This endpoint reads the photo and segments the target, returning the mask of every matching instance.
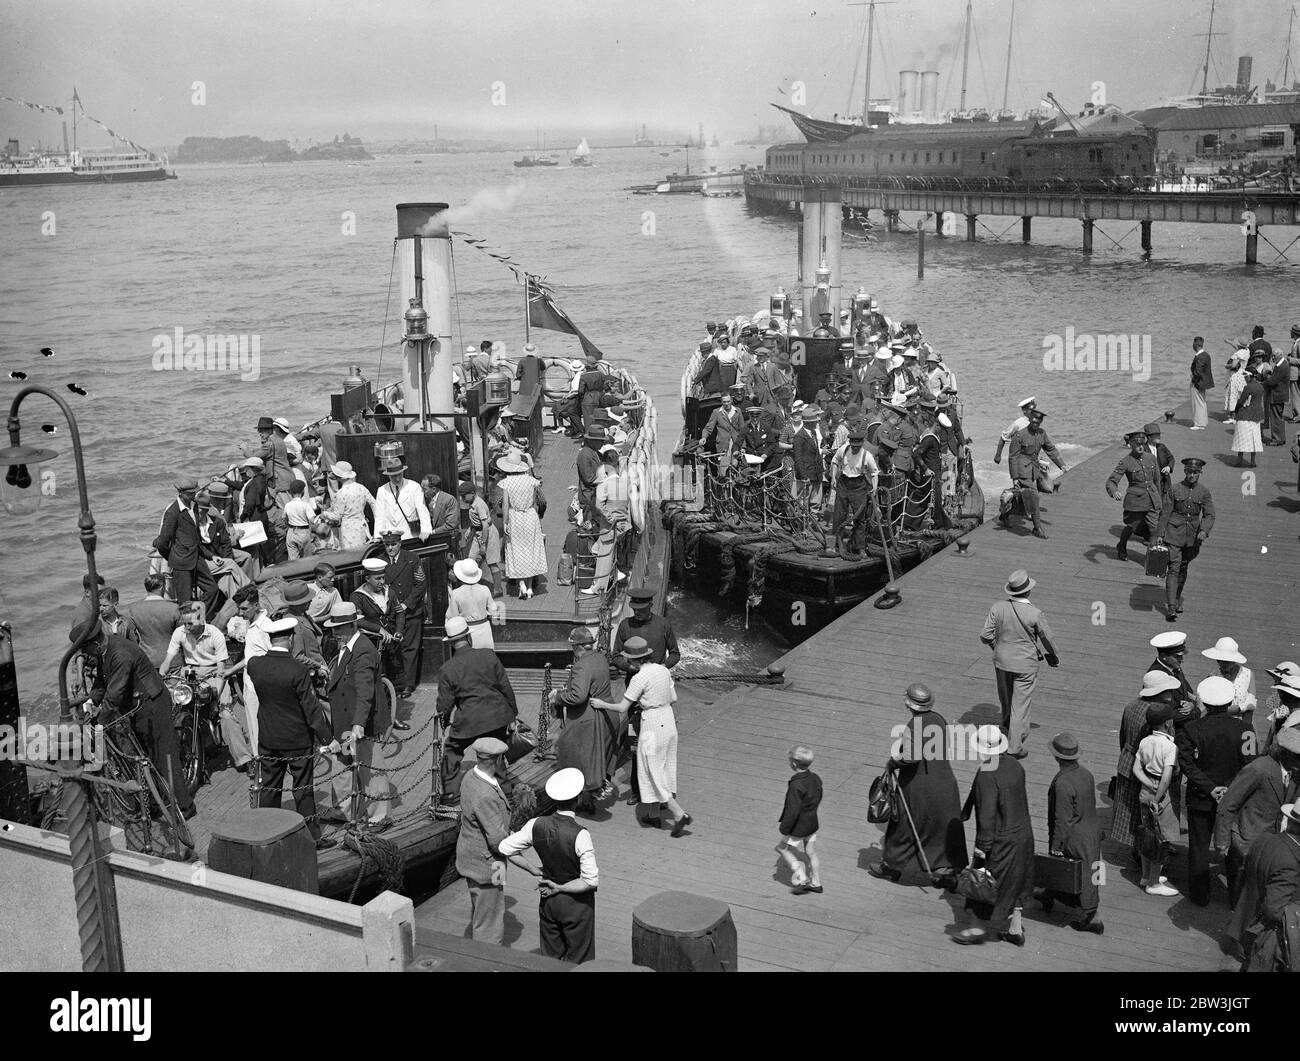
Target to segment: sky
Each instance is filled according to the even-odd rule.
[[[802,81],[806,112],[825,117],[860,110],[865,8],[837,0],[237,0],[0,0],[0,95],[64,105],[75,84],[86,111],[144,146],[174,146],[187,136],[257,135],[267,139],[326,139],[346,131],[369,140],[428,139],[437,123],[440,136],[531,142],[540,130],[559,143],[580,138],[626,142],[643,122],[654,139],[679,139],[703,124],[706,135],[734,139],[781,118],[767,103],[789,101]],[[1008,106],[1021,112],[1049,91],[1074,111],[1103,83],[1106,100],[1132,110],[1199,87],[1210,0],[1017,0]],[[939,69],[941,107],[957,106],[964,0],[902,0],[878,8],[872,96],[897,94],[899,69]],[[1219,0],[1210,84],[1234,81],[1238,54],[1254,55],[1256,84],[1277,76],[1285,49],[1290,0]],[[1001,107],[1011,0],[975,0],[968,92],[970,106]],[[56,119],[0,102],[0,134],[55,143],[60,135]],[[1292,56],[1300,60],[1300,29]]]

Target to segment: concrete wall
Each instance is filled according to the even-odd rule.
[[[363,908],[215,872],[198,863],[184,864],[118,851],[108,856],[118,903],[125,968],[130,971],[243,970],[311,971],[356,970],[402,971],[412,957],[413,909],[410,900],[386,891]],[[0,824],[0,896],[4,897],[5,916],[0,924],[0,970],[81,970],[81,959],[67,837],[6,822]]]

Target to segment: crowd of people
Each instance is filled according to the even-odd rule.
[[[811,401],[799,400],[800,381],[792,344],[800,335],[801,317],[741,317],[705,324],[707,338],[699,344],[692,386],[699,407],[710,412],[693,429],[700,452],[709,455],[712,476],[755,477],[780,471],[780,492],[806,502],[812,518],[826,524],[847,553],[860,554],[865,548],[868,524],[884,523],[894,530],[904,520],[904,494],[927,498],[923,510],[907,513],[907,528],[951,526],[944,502],[944,461],[956,462],[968,442],[961,425],[956,376],[914,321],[894,322],[883,314],[873,298],[855,324],[849,310],[842,310],[837,324],[830,313],[821,314],[819,325],[807,333],[815,338],[837,337],[842,351]]]

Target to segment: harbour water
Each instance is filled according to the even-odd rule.
[[[751,215],[741,199],[634,196],[622,190],[682,167],[683,156],[632,148],[594,151],[595,166],[514,172],[509,153],[387,157],[359,165],[316,163],[179,167],[180,180],[159,185],[0,190],[0,398],[6,407],[19,386],[11,371],[58,388],[74,406],[82,430],[101,570],[127,601],[138,598],[150,544],[176,475],[219,471],[234,460],[259,415],[283,415],[296,425],[321,416],[350,363],[376,379],[394,377],[401,307],[387,300],[396,202],[433,200],[467,205],[453,225],[555,285],[559,302],[610,359],[629,365],[657,401],[665,450],[677,433],[680,370],[705,321],[758,312],[777,283],[793,289],[796,239],[794,219]],[[999,243],[927,238],[925,280],[916,277],[916,238],[906,232],[869,241],[847,236],[841,265],[847,293],[863,283],[892,317],[915,317],[957,373],[982,485],[994,497],[1007,478],[991,461],[996,436],[1024,395],[1035,393],[1060,450],[1072,464],[1185,397],[1192,335],[1204,335],[1220,376],[1226,337],[1246,335],[1257,321],[1278,341],[1299,313],[1296,264],[1242,265],[1242,234],[1229,226],[1155,226],[1153,260],[1142,261],[1136,231],[1108,224],[1091,258],[1080,254],[1078,223],[1035,219],[1033,246],[1019,245],[1019,225],[988,219]],[[56,425],[53,494],[35,516],[0,515],[0,617],[13,622],[23,700],[48,700],[85,565],[76,533],[77,497],[68,434],[56,409],[34,397],[23,404],[24,442],[34,442],[42,424]],[[456,244],[455,342],[460,347],[487,337],[521,348],[523,290],[503,266],[481,251]],[[186,333],[257,337],[257,371],[161,371],[155,368],[156,339]],[[1044,353],[1070,337],[1149,337],[1150,362],[1120,371],[1045,368]],[[702,153],[718,169],[761,161],[761,149],[733,147]],[[573,354],[577,341],[545,332],[535,336],[545,356]],[[760,631],[744,632],[733,624],[748,659],[773,654]],[[714,603],[700,602],[693,621],[702,636],[713,635]],[[379,361],[386,312],[389,319],[382,366]]]

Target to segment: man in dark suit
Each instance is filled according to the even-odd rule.
[[[229,487],[223,482],[214,482],[202,490],[196,497],[196,510],[199,517],[200,539],[200,554],[205,561],[216,559],[233,559],[233,548],[227,522],[223,515],[229,500]]]
[[[1183,458],[1184,480],[1171,486],[1164,499],[1156,531],[1157,543],[1169,546],[1169,564],[1166,574],[1166,617],[1168,622],[1176,622],[1176,614],[1183,611],[1183,594],[1191,562],[1199,555],[1201,545],[1208,537],[1215,523],[1215,508],[1209,490],[1198,482],[1205,461],[1198,458]]]
[[[1208,905],[1211,885],[1209,858],[1219,801],[1249,758],[1245,751],[1245,724],[1239,716],[1227,714],[1227,706],[1232,703],[1235,693],[1232,683],[1218,675],[1200,682],[1197,692],[1207,711],[1205,717],[1190,721],[1176,736],[1179,768],[1188,781],[1186,802],[1188,827],[1189,899],[1198,905]],[[1234,879],[1229,879],[1230,892],[1234,887]]]
[[[1240,897],[1243,883],[1242,872],[1250,847],[1262,836],[1276,832],[1281,818],[1281,807],[1300,798],[1300,729],[1293,728],[1280,732],[1276,746],[1266,755],[1261,755],[1249,762],[1233,780],[1218,803],[1219,837],[1226,832],[1228,840],[1226,859],[1231,905],[1235,907]]]
[[[1167,493],[1172,481],[1173,467],[1175,460],[1171,450],[1161,441],[1161,429],[1158,423],[1152,422],[1144,425],[1143,432],[1146,437],[1146,449],[1155,459],[1160,477],[1160,486],[1161,494]]]
[[[442,792],[441,801],[434,809],[434,817],[454,820],[460,813],[461,766],[466,749],[480,737],[492,737],[504,742],[508,740],[508,729],[518,716],[515,694],[503,665],[492,650],[472,647],[468,625],[462,617],[456,616],[446,622],[446,641],[452,646],[453,656],[442,667],[438,681],[437,713],[446,735],[441,765]]]
[[[1208,414],[1206,393],[1214,387],[1214,382],[1210,355],[1204,350],[1205,342],[1203,337],[1197,336],[1193,343],[1193,357],[1190,368],[1191,374],[1191,393],[1193,408],[1193,424],[1190,430],[1204,430],[1208,423]]]
[[[68,637],[89,657],[97,659],[97,681],[90,694],[91,700],[107,709],[106,725],[112,725],[117,717],[129,713],[129,724],[146,754],[170,787],[178,805],[187,820],[195,815],[193,799],[184,781],[172,721],[172,703],[157,669],[139,645],[124,638],[105,634],[98,619],[92,619],[74,629]]]
[[[1101,935],[1105,927],[1097,918],[1100,895],[1095,872],[1101,864],[1101,829],[1096,813],[1096,785],[1092,774],[1079,763],[1079,744],[1072,735],[1063,732],[1052,739],[1051,750],[1059,769],[1049,788],[1048,801],[1049,854],[1083,861],[1083,883],[1077,901],[1082,917],[1070,923],[1073,929]],[[1044,906],[1048,908],[1057,896],[1047,892]]]
[[[820,511],[824,484],[825,468],[821,453],[820,440],[816,433],[821,417],[821,410],[815,406],[807,406],[800,412],[801,422],[793,437],[793,449],[792,454],[796,494],[809,499],[815,517]]]
[[[403,549],[401,533],[387,530],[381,538],[389,561],[385,574],[388,586],[405,609],[401,635],[403,666],[403,674],[394,676],[399,696],[409,697],[420,681],[427,581],[423,567],[420,562]]]
[[[358,764],[350,796],[355,797],[354,818],[359,821],[366,812],[365,802],[371,771],[375,741],[387,732],[391,720],[390,709],[379,681],[379,655],[375,646],[357,627],[357,606],[349,601],[333,605],[324,626],[333,632],[337,644],[326,685],[330,705],[333,736],[345,757],[355,756]],[[331,788],[331,802],[337,804],[342,801]]]
[[[593,354],[587,354],[585,367],[579,379],[577,397],[581,410],[584,427],[590,429],[594,423],[601,407],[605,389],[606,376],[600,367],[598,358]]]
[[[1263,834],[1251,845],[1244,868],[1245,885],[1231,924],[1231,934],[1245,943],[1246,955],[1241,971],[1271,972],[1275,970],[1281,949],[1279,935],[1284,929],[1283,923],[1286,905],[1300,902],[1300,803],[1290,803],[1281,807],[1282,831]]]
[[[579,482],[578,501],[582,511],[583,522],[595,522],[595,498],[597,477],[602,465],[600,450],[606,442],[605,430],[598,425],[593,424],[588,426],[583,437],[583,444],[576,458],[576,469]]]
[[[172,571],[174,597],[181,606],[191,600],[196,586],[204,602],[207,617],[215,615],[219,608],[221,594],[201,553],[201,542],[196,508],[197,482],[191,477],[175,482],[178,497],[168,505],[163,514],[159,533],[152,543],[154,548],[168,563]]]
[[[258,807],[281,807],[283,780],[288,771],[296,810],[303,817],[314,840],[320,845],[321,829],[317,819],[314,789],[314,766],[316,749],[331,742],[330,730],[321,704],[313,691],[311,674],[307,666],[290,655],[289,650],[298,619],[288,617],[271,622],[268,629],[272,647],[266,654],[247,661],[247,673],[257,693],[259,709]]]

